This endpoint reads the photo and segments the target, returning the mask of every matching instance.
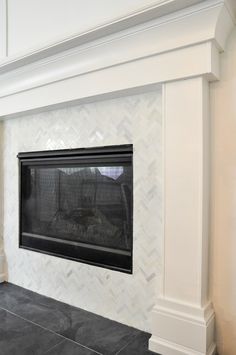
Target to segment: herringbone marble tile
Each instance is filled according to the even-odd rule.
[[[2,145],[3,150],[4,194],[4,244],[7,260],[9,281],[35,291],[129,325],[148,331],[150,330],[150,311],[153,307],[160,282],[160,276],[162,241],[162,230],[161,226],[162,214],[162,183],[161,100],[161,90],[144,94],[89,104],[76,106],[8,120],[4,122]],[[129,275],[54,257],[24,250],[18,248],[18,162],[16,156],[18,152],[40,150],[74,148],[105,145],[123,144],[134,143],[134,270],[133,275]]]

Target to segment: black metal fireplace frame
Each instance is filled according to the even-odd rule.
[[[46,166],[60,163],[64,165],[71,164],[79,165],[79,162],[84,164],[86,158],[86,164],[97,163],[114,163],[114,159],[117,164],[121,163],[125,164],[129,163],[133,166],[133,145],[120,145],[118,146],[111,146],[91,148],[72,149],[48,151],[22,152],[17,155],[19,162],[19,248],[25,249],[45,254],[89,264],[122,272],[132,274],[133,264],[133,230],[131,240],[131,251],[119,250],[115,248],[105,247],[79,242],[68,241],[64,242],[63,240],[54,238],[48,238],[44,239],[44,236],[23,233],[22,228],[22,183],[22,166],[26,165],[37,166],[41,165]],[[133,225],[133,202],[132,200],[131,216]]]

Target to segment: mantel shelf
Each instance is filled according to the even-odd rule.
[[[3,118],[25,112],[44,110],[50,107],[56,107],[73,102],[84,102],[96,100],[134,92],[150,90],[153,86],[170,81],[199,76],[204,76],[209,80],[219,80],[219,54],[224,48],[226,40],[234,25],[231,14],[223,1],[215,0],[201,2],[195,5],[167,14],[160,11],[160,5],[152,7],[79,35],[67,39],[39,50],[0,63],[0,117]]]

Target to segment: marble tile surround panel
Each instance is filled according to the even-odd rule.
[[[161,127],[162,123],[161,114],[161,90],[149,93],[86,104],[5,120],[1,126],[3,137],[2,141],[3,161],[4,199],[4,245],[7,261],[8,281],[42,294],[143,330],[150,331],[150,312],[154,304],[160,283],[162,239],[162,156]],[[129,275],[118,272],[25,250],[18,248],[18,164],[16,156],[18,152],[27,151],[74,148],[98,146],[133,143],[134,147],[134,257],[133,262],[134,268],[133,275]]]

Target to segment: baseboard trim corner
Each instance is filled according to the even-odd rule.
[[[196,351],[192,349],[185,347],[175,343],[170,342],[158,337],[154,336],[152,336],[149,341],[149,350],[150,350],[159,354],[164,355],[215,355],[216,353],[216,344],[214,343],[210,346],[209,350],[205,353]]]

